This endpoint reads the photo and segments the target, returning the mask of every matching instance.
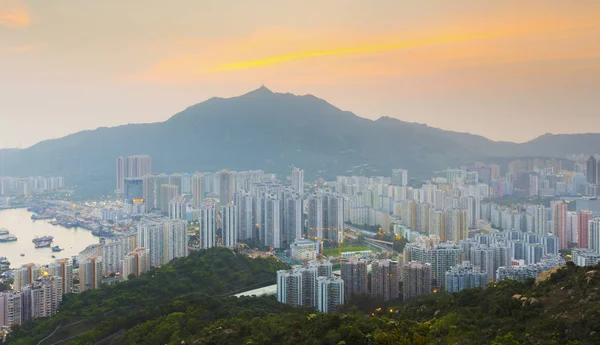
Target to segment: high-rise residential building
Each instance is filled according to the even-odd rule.
[[[298,239],[302,239],[303,221],[303,201],[299,194],[294,193],[284,195],[283,206],[283,239],[285,243],[289,245]]]
[[[335,311],[338,306],[344,304],[344,282],[341,278],[331,277],[320,277],[316,279],[318,284],[317,293],[317,310],[324,313],[330,313]]]
[[[176,220],[185,220],[186,218],[186,205],[185,200],[182,196],[178,196],[169,201],[169,219]]]
[[[13,290],[19,291],[27,285],[31,284],[41,276],[39,265],[33,263],[29,263],[22,266],[18,268],[13,271],[14,277]]]
[[[150,255],[149,262],[151,267],[162,265],[164,256],[164,230],[162,222],[145,220],[137,224],[138,238],[138,247],[148,248]]]
[[[151,174],[152,170],[150,156],[138,155],[133,156],[123,157],[118,157],[116,161],[116,171],[117,187],[116,189],[118,194],[123,194],[125,191],[125,179],[130,178],[138,179],[143,178],[143,176]]]
[[[187,257],[188,255],[188,244],[187,225],[187,221],[183,220],[172,220],[168,221],[164,221],[163,225],[164,229],[164,256],[162,264],[166,264],[176,258]]]
[[[490,275],[495,275],[495,272],[488,273],[482,272],[478,266],[472,266],[470,262],[466,261],[456,266],[452,266],[450,270],[445,273],[446,289],[449,293],[456,293],[462,291],[463,289],[476,288],[485,288],[487,285]]]
[[[457,243],[462,240],[466,239],[468,236],[468,215],[467,210],[455,209],[450,209],[445,211],[446,218],[445,222],[446,228],[446,239]]]
[[[66,257],[62,259],[58,259],[53,263],[48,266],[48,272],[49,276],[56,276],[61,277],[61,293],[66,294],[72,292],[73,284],[73,268],[72,261]]]
[[[302,306],[302,298],[303,294],[302,287],[302,275],[299,271],[289,270],[291,271],[281,270],[277,272],[277,300],[281,303],[288,304],[294,306]]]
[[[138,248],[124,256],[123,264],[122,265],[123,269],[122,276],[124,280],[128,280],[132,276],[138,276],[143,273],[147,271],[150,267],[149,256],[149,250],[146,248]]]
[[[152,168],[151,157],[146,155],[135,155],[133,156],[128,156],[126,159],[126,174],[125,178],[141,178],[144,176],[152,173]]]
[[[587,182],[593,184],[599,184],[599,182],[597,178],[598,172],[597,174],[598,166],[597,161],[595,157],[591,155],[587,161],[587,175],[586,173],[587,178]]]
[[[307,199],[308,207],[308,233],[309,237],[319,240],[326,240],[335,244],[343,242],[344,212],[344,202],[343,197],[335,194],[327,193],[315,193]]]
[[[396,262],[385,259],[386,260],[376,260],[372,262],[371,289],[371,295],[385,301],[398,298],[399,294],[400,265]]]
[[[589,248],[589,224],[593,217],[593,213],[588,210],[582,210],[578,212],[577,230],[578,234],[578,248]]]
[[[143,199],[143,178],[126,178],[124,181],[124,198],[126,202],[131,203],[136,200]]]
[[[143,183],[143,197],[145,205],[146,212],[149,212],[157,207],[156,202],[156,176],[152,175],[146,175],[142,177]]]
[[[392,172],[391,183],[400,186],[407,186],[408,184],[408,170],[402,169],[393,169]]]
[[[263,220],[260,231],[263,235],[264,241],[264,245],[273,248],[283,248],[282,217],[282,200],[274,193],[271,194],[267,195],[262,199],[263,201]]]
[[[25,287],[21,290],[23,303],[22,314],[23,321],[43,317],[47,318],[55,314],[62,299],[62,279],[59,277],[51,277],[47,276]]]
[[[341,277],[344,281],[345,298],[349,299],[353,296],[368,294],[368,266],[366,260],[360,260],[354,257],[350,257],[347,261],[342,262],[341,267]]]
[[[200,208],[204,199],[204,195],[203,184],[202,182],[203,178],[201,173],[197,173],[192,176],[192,188],[191,186],[192,192],[192,206],[195,210],[200,209]]]
[[[548,210],[545,206],[541,205],[536,205],[529,209],[529,210],[533,217],[534,227],[534,233],[541,235],[546,235],[548,232]]]
[[[559,239],[559,249],[568,249],[567,223],[567,216],[568,208],[566,203],[562,201],[557,202],[553,203],[552,208],[553,223],[552,224],[553,229],[552,231],[554,236],[557,236]]]
[[[255,207],[254,198],[250,195],[246,193],[240,193],[236,195],[236,205],[237,205],[239,214],[238,219],[238,238],[243,241],[254,238],[254,235],[257,221],[255,221]]]
[[[432,271],[431,264],[427,263],[423,264],[418,262],[409,262],[401,266],[402,296],[403,300],[405,300],[419,296],[420,295],[432,293]]]
[[[123,247],[123,243],[116,239],[108,239],[105,243],[101,245],[99,256],[102,256],[103,266],[103,273],[115,273],[121,271],[121,264],[124,252]]]
[[[79,263],[79,268],[78,272],[79,276],[79,292],[81,293],[89,290],[98,288],[100,286],[103,275],[103,268],[102,257],[97,257],[91,256],[86,258],[80,258]]]
[[[232,173],[228,170],[223,170],[218,173],[219,189],[219,199],[221,205],[227,205],[233,202],[234,183]]]
[[[237,206],[233,205],[229,205],[221,207],[222,219],[222,243],[224,247],[234,248],[237,244],[238,232],[238,211]]]
[[[168,201],[168,197],[164,198],[163,198],[163,190],[161,187],[164,185],[168,185],[169,183],[169,176],[165,174],[159,174],[154,177],[154,185],[155,197],[154,195],[155,201],[155,207],[160,210],[163,205],[161,205],[164,199]],[[162,209],[161,212],[163,212]],[[168,203],[167,205],[168,208]]]
[[[301,195],[304,195],[304,171],[300,169],[297,168],[293,168],[292,173],[292,187],[295,191]]]
[[[217,245],[216,241],[217,219],[217,214],[215,205],[211,204],[203,204],[200,209],[199,221],[200,229],[200,247],[204,249],[215,247]]]
[[[458,244],[450,243],[440,243],[436,246],[428,247],[418,243],[410,243],[405,247],[404,254],[404,262],[415,261],[423,263],[431,263],[432,267],[432,273],[434,281],[434,286],[444,287],[445,281],[445,272],[449,270],[451,266],[455,266],[461,262],[462,253],[462,249]]]
[[[161,212],[165,213],[169,213],[169,205],[171,201],[175,198],[179,196],[178,191],[178,187],[175,185],[168,184],[164,184],[160,186],[160,199],[158,199],[159,203],[159,208]]]
[[[600,254],[600,218],[595,218],[589,221],[589,236],[588,234],[589,242],[589,248],[594,250],[597,254]]]
[[[177,186],[177,191],[178,195],[182,195],[183,193],[183,178],[181,174],[171,174],[173,175],[169,176],[169,184]]]
[[[117,194],[123,194],[124,192],[124,181],[126,174],[126,166],[125,159],[122,157],[118,157],[116,160],[116,188]]]
[[[10,327],[22,324],[24,320],[23,319],[23,294],[20,290],[18,291],[10,291],[0,292],[0,327]]]

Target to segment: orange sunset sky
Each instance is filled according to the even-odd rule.
[[[600,132],[600,0],[557,1],[553,0],[422,0],[418,1],[356,0],[251,1],[155,0],[0,0],[0,147],[27,147],[41,140],[60,137],[80,130],[131,123],[163,121],[186,107],[214,96],[231,97],[256,89],[263,83],[273,91],[316,95],[341,108],[371,119],[388,116],[450,130],[480,134],[495,140],[526,141],[545,133]]]

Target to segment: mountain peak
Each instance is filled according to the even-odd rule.
[[[243,95],[244,96],[260,96],[273,95],[274,93],[264,85],[261,85],[259,88],[249,92]]]

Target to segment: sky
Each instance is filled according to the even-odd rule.
[[[417,1],[395,0],[243,0],[221,1],[195,0],[53,0],[0,0],[0,148],[28,147],[40,141],[98,127],[163,121],[189,106],[213,97],[234,97],[264,85],[276,92],[315,95],[343,109],[371,119],[387,116],[449,130],[479,134],[494,140],[524,142],[546,133],[600,132],[600,0],[526,0],[423,0]]]

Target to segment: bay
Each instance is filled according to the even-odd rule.
[[[12,242],[0,243],[0,257],[6,257],[11,263],[11,268],[16,268],[28,263],[35,263],[45,265],[54,261],[52,254],[58,258],[70,258],[71,256],[78,255],[80,251],[84,249],[91,244],[99,243],[99,238],[92,235],[92,231],[81,228],[66,228],[59,225],[55,226],[48,223],[49,220],[31,220],[32,213],[24,209],[0,210],[0,229],[5,228],[13,235],[17,237],[18,241]],[[51,248],[42,248],[36,249],[32,241],[36,236],[39,237],[51,234],[55,238],[51,246],[58,246],[64,250],[60,252],[52,252]],[[20,256],[22,252],[26,256]]]

